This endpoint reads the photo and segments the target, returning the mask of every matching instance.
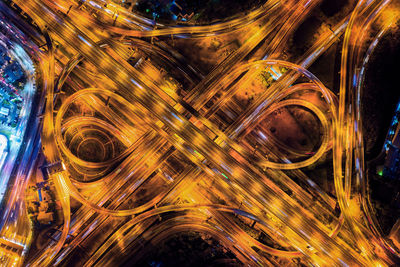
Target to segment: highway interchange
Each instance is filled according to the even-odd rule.
[[[20,22],[30,25],[29,40],[23,47],[31,50],[40,75],[38,79],[43,95],[37,107],[43,107],[32,123],[32,132],[26,150],[26,164],[16,177],[2,217],[1,238],[20,245],[25,249],[17,255],[2,251],[2,265],[7,266],[57,266],[68,260],[76,249],[85,248],[84,266],[117,266],[120,257],[145,254],[144,241],[157,243],[173,234],[188,230],[208,233],[223,243],[246,266],[280,266],[278,258],[287,259],[299,258],[315,266],[389,266],[399,259],[399,251],[380,232],[370,204],[365,173],[360,95],[368,59],[381,37],[396,21],[396,1],[358,1],[350,14],[319,37],[305,53],[291,62],[282,59],[284,45],[299,25],[321,1],[269,1],[247,14],[209,25],[169,26],[154,22],[108,1],[12,0],[2,6],[1,13],[15,5],[35,22]],[[27,250],[32,242],[32,229],[24,208],[24,192],[31,168],[37,167],[30,155],[38,153],[39,147],[46,160],[46,169],[60,205],[63,223],[41,249],[27,258]],[[292,106],[310,111],[320,123],[320,146],[308,156],[284,146],[262,131],[261,122],[280,109]],[[246,41],[204,76],[162,38],[193,39],[240,34]],[[332,93],[308,68],[343,35],[339,94]],[[285,69],[270,85],[246,108],[237,107],[233,115],[234,97],[263,71],[271,73]],[[335,198],[322,189],[302,170],[324,159],[331,152],[334,174]],[[231,216],[255,222],[259,229],[276,240],[280,248],[269,246],[250,236]],[[73,146],[90,139],[102,149],[104,161],[90,161],[73,152]],[[183,97],[162,78],[161,66],[179,73],[191,88],[185,88]],[[320,95],[324,105],[295,97],[297,92],[312,91]],[[145,201],[129,204],[129,200],[139,199],[139,190],[147,189]],[[89,111],[79,114],[71,111],[83,106]],[[72,198],[82,204],[72,211]],[[297,155],[301,160],[291,161],[287,155]],[[262,50],[262,56],[251,53],[257,49]],[[137,59],[134,65],[127,61],[132,57]],[[232,118],[230,124],[220,118]],[[264,145],[255,148],[254,141]],[[334,213],[338,205],[341,215]],[[165,219],[164,214],[176,214]]]

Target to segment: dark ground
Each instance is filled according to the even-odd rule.
[[[161,244],[157,245],[154,249],[151,249],[151,254],[145,256],[145,258],[135,263],[127,262],[122,266],[126,267],[135,266],[173,267],[177,266],[181,267],[190,266],[212,266],[216,267],[231,266],[242,266],[233,254],[221,245],[218,241],[207,235],[203,235],[193,232],[186,232],[188,233],[175,234]]]
[[[384,164],[384,157],[381,153],[386,136],[398,102],[400,99],[400,91],[398,88],[398,80],[400,69],[398,62],[400,62],[400,29],[396,29],[388,33],[381,40],[373,53],[366,72],[365,78],[364,90],[362,96],[362,109],[364,138],[366,153],[366,161],[370,160],[368,164],[368,173],[370,194],[376,217],[384,234],[388,235],[393,225],[400,216],[400,199],[399,192],[400,184],[399,179],[395,180],[377,175],[375,170],[376,166]],[[376,158],[381,154],[378,160],[371,161]]]
[[[172,22],[174,12],[177,16],[180,12],[183,15],[189,15],[193,13],[193,17],[190,21],[202,24],[212,22],[212,21],[225,19],[239,13],[248,11],[266,2],[265,0],[237,0],[233,1],[229,0],[210,0],[206,1],[196,0],[179,0],[175,2],[183,9],[178,12],[170,8],[170,3],[173,1],[149,0],[139,0],[138,4],[135,8],[145,16],[152,19],[155,17],[156,21],[168,22]]]
[[[365,143],[367,160],[374,158],[381,152],[383,145],[385,139],[398,102],[400,99],[400,91],[398,85],[398,79],[400,71],[400,67],[398,63],[400,62],[400,31],[388,33],[380,42],[377,46],[368,65],[362,96],[362,112]]]

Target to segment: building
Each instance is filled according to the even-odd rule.
[[[49,224],[53,222],[54,220],[54,213],[52,212],[39,212],[37,216],[37,219],[40,224]]]
[[[24,75],[24,74],[20,65],[16,62],[12,62],[11,64],[7,65],[5,69],[4,70],[4,76],[7,82],[12,83],[13,83],[21,79]]]

